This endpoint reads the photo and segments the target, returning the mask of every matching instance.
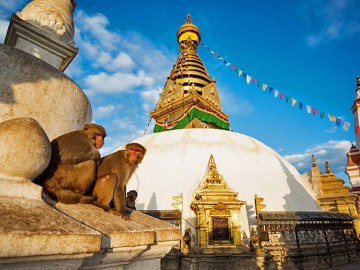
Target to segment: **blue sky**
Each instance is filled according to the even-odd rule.
[[[265,91],[235,74],[231,68],[220,61],[203,46],[199,46],[198,52],[211,76],[216,78],[223,111],[229,114],[230,125],[234,131],[248,135],[263,142],[285,157],[302,173],[311,168],[311,154],[315,154],[318,164],[324,173],[324,162],[328,159],[333,172],[347,181],[347,176],[343,173],[346,162],[346,153],[350,147],[350,143],[355,141],[353,117],[350,109],[354,101],[356,76],[360,74],[360,2],[356,0],[316,0],[270,1],[264,0],[184,1],[110,1],[78,0],[74,16],[76,29],[75,40],[79,53],[65,73],[83,89],[91,102],[94,122],[104,125],[108,133],[102,153],[109,153],[131,140],[143,135],[147,127],[147,134],[152,132],[154,121],[148,126],[149,110],[154,109],[156,102],[174,63],[179,55],[176,32],[185,21],[186,15],[190,13],[194,24],[198,26],[202,35],[202,40],[211,50],[251,76],[297,101],[294,107],[288,102]],[[22,0],[0,0],[0,41],[4,39],[11,13],[21,10],[28,1]],[[346,131],[329,121],[327,114],[331,114],[351,123],[350,130]],[[306,112],[306,104],[326,113],[324,119],[320,119],[319,112],[314,116]],[[305,104],[301,111],[298,105],[300,101]]]

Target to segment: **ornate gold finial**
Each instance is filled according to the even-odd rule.
[[[317,167],[317,165],[315,159],[314,154],[312,154],[312,167]]]
[[[211,154],[210,158],[209,159],[207,171],[207,175],[208,174],[210,175],[212,180],[216,180],[220,177],[219,176],[214,159],[213,155]]]
[[[188,13],[186,20],[186,23],[191,24],[192,24],[192,22],[190,14]]]
[[[358,76],[356,77],[357,83],[356,82],[357,89],[355,90],[360,90],[360,76]]]
[[[197,26],[193,24],[191,19],[190,14],[188,14],[186,20],[186,21],[179,29],[177,33],[177,37],[178,43],[183,45],[184,46],[185,46],[184,42],[188,40],[189,37],[193,44],[195,49],[196,49],[198,44],[199,44],[201,39],[201,35],[199,30]]]
[[[328,161],[325,161],[326,165],[326,173],[329,174],[333,174],[333,173],[330,168],[329,165]]]

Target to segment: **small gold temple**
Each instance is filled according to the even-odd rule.
[[[209,160],[206,174],[203,178],[198,188],[194,191],[191,205],[191,209],[196,213],[198,228],[197,234],[198,238],[198,247],[205,253],[222,253],[226,252],[231,253],[240,252],[242,244],[240,222],[240,207],[246,203],[237,199],[238,193],[228,186],[223,176],[218,173],[214,158],[211,154]]]

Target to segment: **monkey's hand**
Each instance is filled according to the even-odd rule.
[[[123,214],[116,210],[117,209],[111,208],[110,211],[112,213],[115,215],[119,216],[123,219],[126,220],[130,220],[130,216],[125,213]]]

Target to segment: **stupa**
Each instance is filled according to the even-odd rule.
[[[234,267],[247,267],[247,269],[263,267],[267,262],[284,266],[293,266],[297,264],[296,259],[305,264],[309,263],[309,255],[314,253],[314,242],[309,241],[309,246],[303,247],[295,235],[295,230],[307,234],[311,228],[304,224],[314,223],[319,224],[325,220],[330,224],[351,224],[340,228],[354,239],[352,217],[348,214],[342,214],[325,212],[319,203],[316,192],[309,183],[309,174],[302,175],[287,160],[263,143],[252,137],[229,130],[228,116],[223,112],[215,80],[211,78],[197,52],[197,48],[201,41],[201,32],[188,15],[185,22],[179,29],[176,35],[180,53],[167,79],[155,109],[149,113],[155,121],[154,133],[133,140],[147,147],[147,154],[139,168],[129,181],[128,188],[138,190],[137,207],[147,213],[179,225],[184,233],[184,239],[178,255],[170,254],[164,262],[164,270],[180,261],[182,265],[204,267],[217,264],[215,258],[220,258],[224,261],[230,260]],[[302,257],[301,252],[305,252],[307,247],[310,253],[306,257]],[[254,263],[253,256],[257,257],[258,266]],[[252,250],[261,252],[251,256]],[[315,256],[323,257],[318,250]],[[313,236],[324,239],[324,235]]]

